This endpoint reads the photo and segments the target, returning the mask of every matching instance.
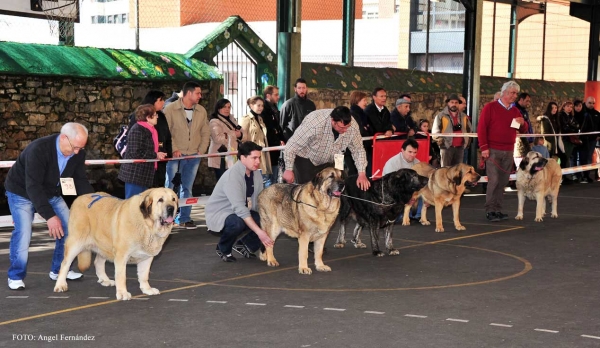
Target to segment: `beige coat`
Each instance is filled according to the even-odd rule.
[[[260,146],[265,147],[269,146],[266,139],[266,127],[262,119],[257,120],[254,115],[250,113],[251,114],[246,115],[240,120],[240,124],[243,130],[243,141],[252,141]],[[263,175],[272,174],[271,162],[269,154],[266,152],[262,152],[261,157],[260,169],[261,169]]]
[[[208,123],[207,114],[206,110],[202,106],[195,104],[192,118],[191,127],[188,127],[185,111],[181,101],[177,101],[170,104],[165,107],[164,112],[168,123],[172,138],[172,152],[179,151],[184,155],[205,154],[209,145],[210,137],[210,131]]]
[[[238,142],[235,133],[235,129],[230,129],[231,125],[226,121],[219,118],[214,118],[209,121],[210,130],[211,132],[210,139],[210,143],[208,151],[209,154],[218,153],[218,149],[223,145],[228,148],[229,151],[237,151],[238,147]],[[220,168],[221,158],[223,157],[210,157],[208,160],[208,166],[212,168]],[[236,125],[238,124],[232,114],[229,117],[230,121]]]

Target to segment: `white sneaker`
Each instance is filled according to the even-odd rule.
[[[25,285],[23,281],[21,280],[13,280],[9,278],[8,281],[8,287],[12,290],[23,290],[25,289]]]
[[[69,280],[75,280],[79,279],[83,277],[83,274],[75,272],[71,270],[69,270],[69,271],[66,278]],[[59,275],[53,272],[50,272],[49,275],[50,279],[54,281],[57,280],[58,276]]]

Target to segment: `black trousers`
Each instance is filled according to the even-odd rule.
[[[294,166],[293,170],[295,178],[295,182],[298,184],[304,184],[310,181],[322,170],[328,167],[335,166],[331,163],[326,163],[321,165],[315,166],[309,159],[297,156],[294,162]]]

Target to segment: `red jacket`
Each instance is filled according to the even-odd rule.
[[[499,101],[491,102],[485,105],[480,115],[477,131],[480,149],[483,151],[491,149],[502,151],[513,151],[516,138],[517,130],[510,127],[512,120],[522,116],[518,109],[514,106],[507,110]],[[527,133],[527,122],[520,126],[519,132],[523,133]]]

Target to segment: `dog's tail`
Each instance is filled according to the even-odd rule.
[[[86,251],[82,251],[77,257],[78,264],[78,268],[80,272],[83,272],[89,269],[91,264],[91,259],[92,255],[91,251],[87,250]]]

